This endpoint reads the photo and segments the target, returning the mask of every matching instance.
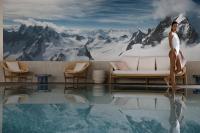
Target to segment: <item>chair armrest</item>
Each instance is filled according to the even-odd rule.
[[[117,65],[116,67],[114,63],[120,62],[121,61],[116,61],[114,62],[110,62],[110,75],[112,75],[113,71],[117,70]]]
[[[110,71],[114,71],[114,68],[112,64],[110,63],[109,67],[110,65],[109,69],[110,67]]]
[[[5,62],[1,62],[1,66],[3,69],[3,70],[8,72],[10,73],[13,72],[9,69],[8,68],[5,64]]]
[[[110,68],[114,70],[112,71],[117,70],[118,70],[118,69],[115,63],[117,63],[121,61],[116,61],[114,62],[110,62]]]
[[[22,71],[22,73],[25,72],[29,72],[29,68],[28,64],[20,62],[19,61],[19,66]]]
[[[75,74],[75,71],[73,70],[67,70],[63,73],[66,74]]]

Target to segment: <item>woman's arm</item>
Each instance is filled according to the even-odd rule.
[[[172,42],[172,37],[173,39],[172,32],[170,32],[168,37],[169,41],[169,45],[171,49],[173,49]]]

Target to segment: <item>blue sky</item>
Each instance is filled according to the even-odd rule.
[[[8,24],[21,23],[25,20],[32,19],[43,22],[50,22],[55,24],[61,26],[72,28],[101,28],[138,29],[138,28],[146,30],[148,28],[156,26],[161,19],[168,15],[173,15],[181,13],[188,13],[197,14],[196,19],[200,21],[200,9],[198,9],[200,4],[200,0],[144,0],[4,0],[4,24],[7,25]]]

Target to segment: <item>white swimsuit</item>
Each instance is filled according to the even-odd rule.
[[[172,46],[176,51],[176,55],[178,55],[180,50],[180,40],[176,32],[172,32],[172,37],[173,35],[172,42]]]

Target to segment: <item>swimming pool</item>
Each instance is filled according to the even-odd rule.
[[[14,93],[8,94],[4,97],[2,131],[4,133],[169,133],[199,133],[200,127],[200,95],[194,91],[197,89],[188,89],[186,98],[181,94],[165,96],[164,93],[156,93],[155,91],[151,91],[152,88],[148,89],[144,88],[144,91],[131,91],[135,88],[142,88],[135,86],[131,86],[125,91],[111,91],[107,85],[88,85],[77,89],[65,90],[62,85],[57,85],[53,86],[50,86],[50,91],[31,91],[31,93],[22,93],[18,94]]]

